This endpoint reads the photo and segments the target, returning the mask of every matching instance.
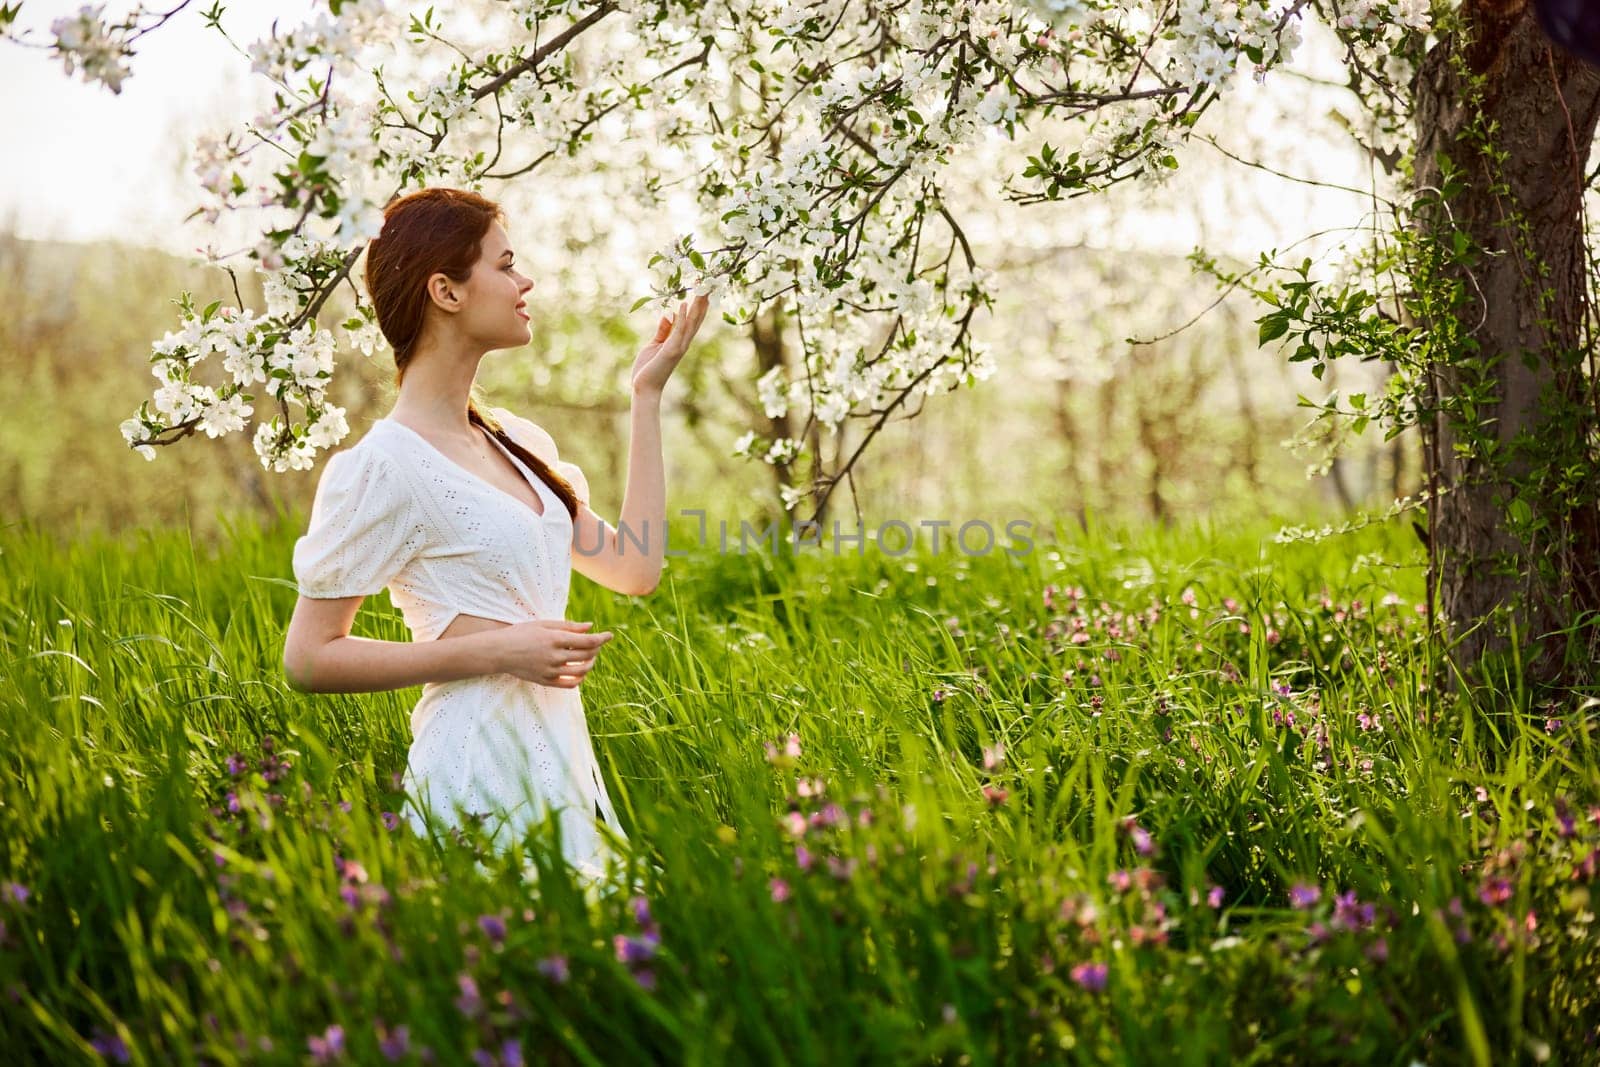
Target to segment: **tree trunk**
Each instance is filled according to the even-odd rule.
[[[789,373],[783,334],[781,301],[775,300],[753,318],[750,325],[756,356],[755,378],[758,379],[774,367],[781,367],[785,376]],[[789,462],[773,464],[774,485],[773,492],[776,515],[786,515],[779,494],[780,488],[793,486],[793,473]],[[786,412],[778,417],[768,419],[768,433],[775,439],[793,437],[793,427],[790,414]]]
[[[1460,336],[1472,340],[1436,357],[1430,371],[1437,399],[1482,397],[1466,421],[1438,411],[1422,423],[1434,496],[1430,497],[1430,589],[1438,582],[1440,618],[1457,666],[1469,679],[1504,658],[1514,621],[1518,650],[1530,682],[1569,683],[1592,677],[1595,636],[1575,631],[1582,612],[1600,607],[1600,531],[1595,505],[1594,396],[1583,367],[1587,261],[1581,210],[1583,175],[1600,112],[1600,73],[1546,41],[1528,0],[1466,0],[1464,36],[1446,34],[1421,64],[1416,83],[1416,190],[1420,195],[1446,185],[1437,157],[1443,152],[1460,172],[1447,207],[1419,212],[1418,225],[1447,248],[1456,230],[1466,234],[1478,251],[1464,267],[1445,267],[1445,278],[1459,282],[1467,298],[1453,310]],[[1546,525],[1527,543],[1507,528],[1512,498],[1521,498]],[[1537,470],[1576,464],[1576,492],[1556,492]],[[1482,76],[1481,101],[1472,101],[1471,76]],[[1480,141],[1485,128],[1492,131],[1495,160]],[[1467,444],[1475,432],[1489,437],[1488,448]]]

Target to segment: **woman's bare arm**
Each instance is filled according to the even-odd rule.
[[[286,680],[295,691],[322,693],[367,692],[404,688],[428,682],[441,682],[496,673],[501,669],[493,653],[489,629],[426,642],[390,641],[350,636],[350,629],[364,597],[318,598],[300,596],[286,634],[283,664]]]
[[[633,368],[629,471],[618,526],[614,529],[587,507],[580,508],[574,522],[572,565],[575,570],[607,588],[630,595],[647,595],[658,586],[663,569],[667,536],[664,465],[660,416],[663,389],[704,319],[710,302],[703,294],[680,304],[676,317],[662,316],[652,341],[641,349]]]
[[[595,514],[587,505],[581,506],[574,521],[571,556],[574,570],[610,590],[633,596],[647,595],[657,587],[662,572],[666,543],[664,467],[660,413],[661,401],[659,393],[635,393],[630,414],[630,462],[621,515],[616,529]]]

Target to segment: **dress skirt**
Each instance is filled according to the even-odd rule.
[[[496,851],[505,851],[553,812],[559,823],[563,856],[582,880],[592,885],[608,876],[607,865],[623,863],[617,848],[627,843],[600,775],[579,690],[539,685],[510,674],[493,674],[426,685],[412,715],[412,741],[403,778],[406,801],[401,815],[417,833],[427,836],[429,814],[435,829],[462,826],[464,815],[476,816]]]

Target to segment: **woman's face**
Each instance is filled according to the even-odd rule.
[[[497,223],[492,223],[482,242],[482,251],[465,286],[450,283],[449,290],[459,298],[454,315],[455,328],[486,350],[520,347],[531,340],[531,316],[523,303],[534,283],[516,268],[515,255],[504,229]],[[434,275],[434,284],[444,276]]]

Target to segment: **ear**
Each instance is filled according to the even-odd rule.
[[[454,282],[444,273],[440,272],[429,276],[427,283],[427,291],[431,301],[443,311],[453,313],[459,310],[461,301]]]

